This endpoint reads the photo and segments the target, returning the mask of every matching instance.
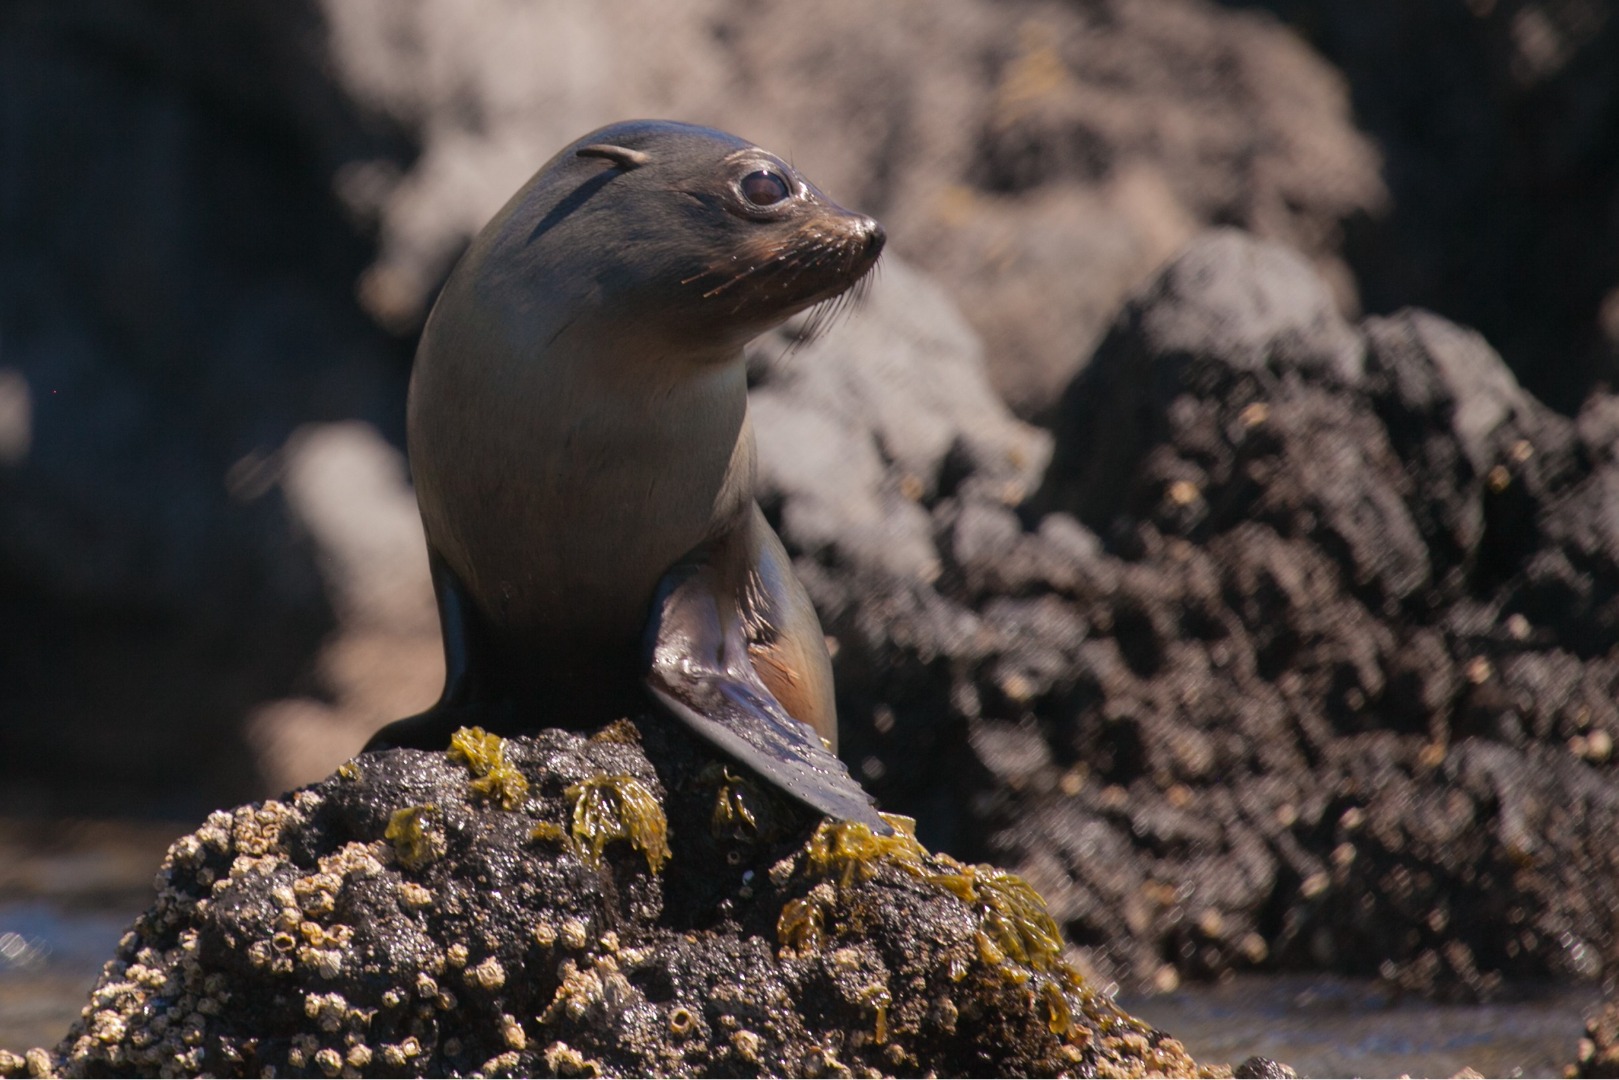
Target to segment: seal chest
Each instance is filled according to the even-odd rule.
[[[836,743],[830,663],[815,613],[754,499],[755,463],[741,347],[791,315],[846,292],[874,265],[885,239],[876,221],[837,206],[777,157],[734,136],[692,125],[635,120],[600,129],[559,152],[486,225],[449,278],[424,329],[413,373],[408,417],[409,447],[445,634],[448,683],[435,708],[384,729],[372,745],[439,745],[466,717],[530,716],[529,722],[602,722],[646,692],[663,710],[801,801],[823,812],[889,829],[822,739]]]

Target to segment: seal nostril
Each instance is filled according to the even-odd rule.
[[[881,224],[874,219],[866,218],[864,224],[866,235],[866,251],[873,256],[880,253],[886,242],[886,233]]]

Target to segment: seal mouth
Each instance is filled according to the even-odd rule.
[[[794,229],[763,229],[726,259],[682,280],[682,285],[698,290],[699,301],[731,316],[756,315],[774,323],[821,304],[809,323],[817,334],[866,294],[872,271],[886,243],[886,233],[875,219],[833,207],[822,207],[822,212]]]

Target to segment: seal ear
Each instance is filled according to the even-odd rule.
[[[582,158],[601,158],[612,162],[626,170],[637,168],[649,164],[653,158],[644,152],[620,146],[607,144],[592,144],[576,150],[576,156]]]

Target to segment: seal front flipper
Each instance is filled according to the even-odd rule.
[[[429,561],[442,632],[446,669],[446,683],[437,703],[424,712],[392,722],[373,734],[363,751],[398,748],[443,749],[456,729],[473,724],[487,722],[482,715],[486,710],[477,704],[477,673],[486,660],[488,636],[462,583],[439,555],[429,547]]]
[[[842,820],[859,822],[884,835],[893,833],[841,760],[824,746],[812,728],[787,713],[754,671],[738,593],[711,561],[678,564],[662,581],[648,634],[651,663],[646,683],[656,700],[694,732],[801,803],[818,812]]]

